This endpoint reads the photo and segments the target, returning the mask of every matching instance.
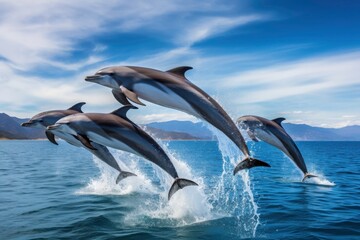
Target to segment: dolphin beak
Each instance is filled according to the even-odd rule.
[[[85,77],[85,81],[93,82],[97,82],[95,81],[101,79],[101,76],[97,75],[93,75],[91,76],[87,76]]]

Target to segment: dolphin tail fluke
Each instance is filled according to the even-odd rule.
[[[255,167],[261,166],[266,167],[270,167],[270,165],[269,164],[265,162],[254,158],[248,157],[244,159],[235,167],[235,168],[233,172],[234,175],[241,170],[245,169],[249,169]]]
[[[303,178],[302,181],[303,182],[308,178],[317,177],[319,177],[313,174],[307,173],[306,173]]]
[[[198,186],[198,184],[193,181],[185,179],[180,178],[176,178],[169,191],[168,196],[168,200],[170,200],[170,199],[174,193],[178,191],[178,190],[188,186]]]
[[[122,180],[128,177],[133,176],[138,176],[135,174],[130,172],[122,171],[121,171],[116,180],[116,184],[117,184]]]

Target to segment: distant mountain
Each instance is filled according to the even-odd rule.
[[[186,133],[182,132],[171,131],[167,131],[160,129],[147,126],[143,126],[143,129],[149,133],[154,137],[165,140],[201,140],[202,138]]]
[[[4,113],[0,113],[0,139],[37,139],[46,138],[44,131],[40,129],[20,127],[21,123],[28,121],[30,119],[24,119],[13,117],[11,117]],[[197,134],[200,136],[196,136],[185,132],[179,131],[171,131],[171,126],[167,126],[165,123],[165,128],[168,127],[168,129],[164,130],[160,128],[155,128],[150,126],[150,125],[142,126],[153,136],[157,138],[170,140],[171,139],[193,140],[206,138],[198,130]],[[190,126],[193,123],[189,122]],[[158,124],[154,123],[155,127]],[[196,125],[191,127],[196,128]]]
[[[283,125],[288,134],[294,138],[294,140],[305,141],[360,141],[360,126],[349,126],[341,128],[328,128],[314,127],[304,124],[298,124],[284,123]]]
[[[22,119],[14,117],[11,117],[4,113],[0,113],[0,139],[30,139],[45,138],[45,136],[44,131],[37,129],[21,127],[20,124],[27,121],[29,119]]]
[[[300,124],[284,123],[283,125],[285,129],[288,133],[294,140],[301,141],[360,141],[360,126],[350,126],[342,128],[328,128],[314,127],[304,124]],[[169,121],[167,122],[159,122],[151,123],[147,125],[164,131],[169,131],[186,133],[195,137],[202,139],[211,139],[213,135],[211,131],[202,123],[195,123],[188,121]]]
[[[146,126],[156,129],[159,129],[165,131],[177,132],[186,133],[196,138],[203,139],[211,139],[213,135],[211,131],[202,122],[194,123],[190,121],[179,121],[173,120],[175,121],[160,122],[156,122],[147,124]]]
[[[207,128],[205,124],[201,122],[195,123],[188,121],[170,121],[166,122],[156,122],[147,124],[142,126],[145,129],[153,136],[157,138],[169,140],[173,139],[194,140],[206,140],[214,138],[212,132]],[[285,129],[294,140],[301,141],[360,141],[360,126],[350,126],[342,128],[328,128],[314,127],[304,124],[298,124],[284,123],[283,125]],[[43,130],[22,127],[19,125],[29,119],[22,119],[14,117],[11,117],[4,113],[0,113],[0,139],[31,139],[46,138]]]

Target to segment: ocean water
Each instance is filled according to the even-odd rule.
[[[134,155],[112,150],[114,155],[124,169],[134,172],[139,176],[125,179],[119,185],[115,184],[117,173],[95,158],[84,149],[74,147],[62,141],[56,146],[46,141],[0,141],[0,239],[215,239],[360,239],[360,142],[297,142],[310,171],[320,177],[307,183],[301,183],[302,175],[285,155],[278,150],[263,143],[249,143],[252,154],[271,164],[271,168],[255,168],[233,176],[232,172],[235,162],[241,161],[241,155],[231,142],[223,136],[219,136],[219,141],[177,141],[161,142],[177,168],[180,176],[195,180],[200,187],[188,187],[177,192],[170,201],[167,201],[167,192],[173,180],[161,170],[144,160]]]

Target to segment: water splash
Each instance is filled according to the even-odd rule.
[[[83,188],[77,191],[76,194],[85,195],[127,195],[133,193],[133,192],[148,193],[150,194],[156,192],[156,188],[151,181],[137,166],[135,157],[131,157],[130,156],[127,167],[123,162],[119,161],[118,162],[120,166],[123,170],[132,172],[136,174],[137,176],[127,178],[122,180],[120,184],[116,184],[115,181],[118,175],[118,171],[114,170],[102,161],[97,158],[98,157],[93,156],[93,160],[96,165],[100,171],[100,175],[94,178],[90,179],[89,183]],[[126,157],[123,155],[131,155],[118,151],[113,151],[112,153],[116,159],[119,156]]]
[[[211,212],[212,207],[207,198],[205,191],[205,185],[202,176],[195,176],[191,170],[191,167],[174,155],[177,155],[167,148],[167,145],[158,140],[163,149],[167,152],[179,175],[182,178],[191,179],[200,185],[198,186],[185,188],[180,190],[174,195],[169,202],[167,198],[168,191],[174,180],[166,173],[162,170],[156,167],[154,169],[160,185],[166,186],[164,190],[157,192],[157,197],[151,202],[152,206],[141,206],[138,208],[131,214],[127,216],[128,222],[132,222],[134,224],[164,226],[182,226],[214,219],[217,217]],[[152,221],[148,221],[149,217]]]
[[[228,217],[234,219],[236,231],[240,237],[254,237],[260,218],[252,189],[251,181],[248,171],[242,171],[233,177],[233,168],[241,159],[242,154],[228,138],[216,129],[211,129],[217,137],[223,160],[222,171],[215,186],[206,186],[203,176],[194,174],[190,166],[180,159],[175,152],[168,148],[167,144],[157,141],[168,154],[180,177],[190,179],[198,183],[198,187],[189,187],[179,190],[168,202],[167,195],[173,180],[165,171],[135,155],[115,150],[111,150],[123,170],[135,173],[138,177],[130,177],[125,179],[116,186],[115,181],[118,173],[94,156],[94,161],[100,170],[100,176],[90,180],[87,186],[77,192],[77,194],[118,195],[125,197],[131,196],[130,206],[131,210],[124,216],[123,224],[130,226],[153,226],[160,227],[183,226],[200,222],[214,220],[219,218]],[[133,197],[134,193],[137,197]]]
[[[281,170],[282,170],[280,174],[283,176],[280,178],[282,182],[298,183],[305,184],[315,185],[328,187],[332,187],[336,185],[335,183],[331,181],[320,171],[318,169],[319,166],[317,166],[309,161],[310,163],[308,166],[308,172],[316,176],[318,177],[316,177],[306,178],[304,182],[302,182],[304,175],[301,170],[297,167],[293,161],[288,158],[284,153],[283,155],[283,160],[281,164],[282,165]]]
[[[251,237],[255,237],[257,228],[260,223],[260,215],[258,212],[258,207],[255,201],[250,178],[249,171],[247,170],[240,171],[236,176],[233,176],[233,170],[237,163],[242,160],[242,155],[238,148],[222,133],[216,129],[210,126],[208,127],[218,139],[219,148],[223,158],[223,170],[215,189],[216,189],[212,195],[212,201],[214,205],[219,206],[219,210],[230,216],[232,216],[236,218],[238,228],[237,230],[239,235],[246,238]],[[238,175],[242,176],[240,180]]]
[[[167,153],[178,172],[179,177],[193,180],[200,185],[183,188],[175,193],[169,202],[167,198],[168,192],[173,182],[173,178],[160,168],[135,155],[116,150],[110,150],[116,159],[120,159],[119,164],[123,170],[135,173],[138,177],[130,177],[123,180],[117,185],[115,183],[117,172],[95,157],[94,162],[99,168],[101,175],[90,180],[86,187],[76,192],[76,194],[95,195],[125,195],[138,194],[142,195],[137,199],[146,199],[140,203],[136,200],[132,201],[134,206],[133,211],[127,214],[124,221],[127,225],[160,226],[181,226],[214,219],[217,216],[211,213],[212,206],[208,201],[205,191],[205,185],[201,176],[195,176],[188,165],[174,156],[176,154],[169,151],[166,144],[159,142]]]
[[[317,171],[314,167],[315,166],[311,166],[310,172],[318,177],[309,178],[305,180],[305,183],[310,184],[322,186],[331,187],[335,186],[336,184],[327,179],[325,175],[321,172]]]

